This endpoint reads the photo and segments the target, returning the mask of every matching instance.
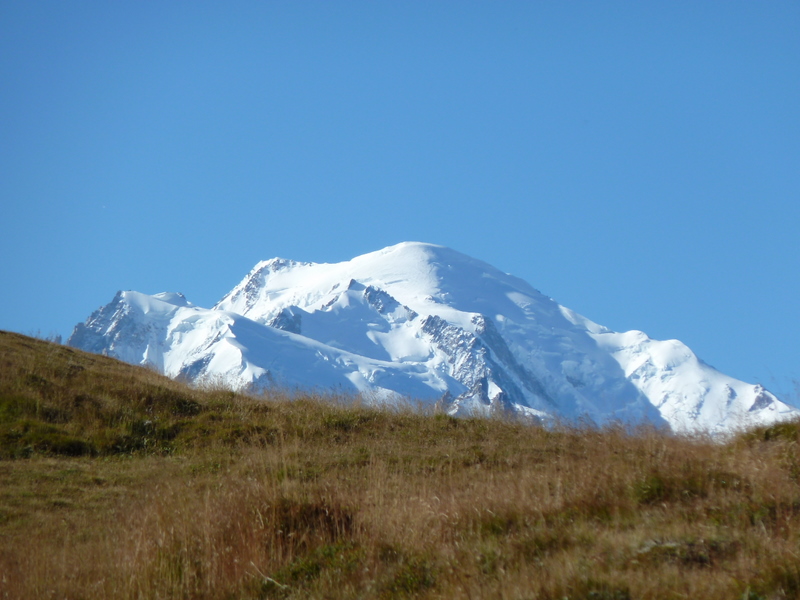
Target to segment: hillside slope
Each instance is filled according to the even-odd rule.
[[[651,429],[536,427],[500,419],[462,418],[365,407],[351,398],[263,396],[256,399],[227,391],[195,389],[138,366],[0,331],[0,596],[27,600],[49,597],[95,600],[148,598],[337,599],[541,598],[545,599],[794,598],[800,588],[800,572],[795,555],[800,532],[800,507],[797,500],[799,426],[795,422],[752,430],[722,443],[665,434]]]

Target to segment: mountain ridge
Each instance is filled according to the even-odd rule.
[[[311,263],[278,258],[258,262],[245,278],[210,309],[195,306],[180,294],[123,292],[76,327],[67,344],[153,367],[168,375],[199,382],[215,378],[235,387],[255,389],[277,385],[292,387],[339,387],[366,394],[372,401],[385,404],[412,397],[456,415],[509,411],[536,420],[587,419],[599,424],[611,421],[646,422],[669,426],[673,431],[723,433],[745,426],[769,424],[798,414],[763,388],[730,378],[701,361],[679,340],[654,341],[641,331],[614,332],[562,306],[525,282],[486,263],[442,246],[408,241],[338,263]]]

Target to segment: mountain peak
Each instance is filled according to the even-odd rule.
[[[771,423],[799,414],[762,388],[728,377],[702,362],[682,342],[653,340],[641,331],[616,333],[556,303],[520,279],[504,273],[486,263],[446,247],[418,242],[405,242],[337,263],[310,263],[277,258],[259,262],[239,284],[210,310],[192,305],[182,295],[124,292],[77,327],[68,344],[154,367],[167,374],[198,381],[209,378],[242,388],[259,389],[273,385],[311,388],[332,386],[364,393],[374,402],[394,402],[403,397],[434,404],[451,414],[484,414],[503,410],[539,420],[584,418],[599,424],[617,420],[667,425],[675,431],[724,433],[742,426]]]

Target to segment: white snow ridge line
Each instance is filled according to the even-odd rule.
[[[106,354],[134,364],[147,364],[172,377],[223,382],[235,388],[257,390],[276,385],[293,388],[335,388],[363,393],[373,401],[390,403],[405,398],[439,406],[452,415],[487,414],[498,410],[536,419],[585,419],[600,425],[615,421],[664,425],[679,433],[727,434],[745,427],[770,424],[798,416],[798,410],[783,403],[762,387],[730,378],[702,362],[681,341],[654,341],[639,331],[615,333],[558,304],[521,280],[449,248],[410,241],[331,265],[276,259],[261,262],[211,309],[195,306],[180,294],[123,292],[76,327],[67,344],[89,351]]]

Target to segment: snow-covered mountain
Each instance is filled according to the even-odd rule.
[[[394,402],[402,398],[438,405],[449,413],[460,415],[510,411],[542,419],[589,419],[599,424],[615,420],[664,424],[679,432],[727,432],[745,426],[771,423],[800,414],[761,387],[730,378],[702,362],[681,341],[654,341],[639,331],[617,333],[594,323],[546,297],[525,282],[454,250],[424,243],[404,243],[336,264],[303,263],[278,258],[261,262],[211,309],[195,306],[180,294],[123,292],[76,327],[68,343],[77,348],[113,356],[130,363],[150,365],[166,374],[196,382],[210,381],[255,390],[271,386],[336,389],[363,393],[370,402]]]

